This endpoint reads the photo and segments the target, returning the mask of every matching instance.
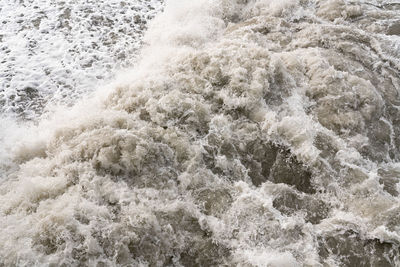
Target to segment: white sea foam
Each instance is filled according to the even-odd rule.
[[[166,3],[165,11],[153,20],[145,38],[146,45],[136,67],[120,75],[117,80],[92,96],[78,101],[73,108],[59,110],[28,129],[30,138],[18,142],[7,154],[9,168],[0,186],[0,258],[2,264],[26,266],[36,265],[143,266],[339,266],[399,266],[399,202],[400,156],[399,39],[395,29],[400,23],[400,5],[390,2],[330,0],[244,1],[211,0],[185,1],[172,0]]]
[[[0,85],[0,111],[3,115],[14,116],[34,120],[46,110],[56,105],[70,105],[83,95],[92,92],[98,87],[113,78],[118,70],[132,65],[138,57],[138,50],[142,44],[142,36],[148,22],[162,8],[162,1],[156,0],[118,1],[52,1],[46,0],[16,1],[0,0],[0,75],[2,81]]]

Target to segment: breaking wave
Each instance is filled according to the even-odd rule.
[[[353,0],[214,0],[168,1],[164,11],[154,19],[145,37],[140,63],[90,99],[83,99],[70,110],[59,111],[26,130],[21,138],[9,138],[7,159],[3,160],[3,178],[0,185],[0,265],[43,266],[353,266],[399,266],[400,224],[399,180],[400,176],[400,5],[394,2]]]

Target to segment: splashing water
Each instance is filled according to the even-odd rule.
[[[92,97],[83,99],[71,109],[58,111],[29,129],[29,136],[13,141],[7,160],[7,169],[0,187],[0,263],[4,265],[125,266],[399,266],[400,222],[399,210],[400,148],[400,5],[390,1],[334,0],[235,0],[168,1],[165,10],[154,19],[144,38],[141,61],[132,69]]]

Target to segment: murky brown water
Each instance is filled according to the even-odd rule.
[[[59,112],[28,131],[39,133],[15,144],[10,157],[15,165],[3,180],[0,189],[0,262],[5,265],[130,266],[399,266],[400,222],[399,210],[400,138],[400,37],[395,33],[400,16],[400,5],[387,2],[330,0],[240,1],[202,1],[171,1],[152,23],[144,39],[143,58],[134,69],[91,99],[84,99],[71,110]]]

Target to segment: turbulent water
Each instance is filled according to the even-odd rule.
[[[99,0],[95,1],[77,0],[71,2],[43,0],[23,0],[19,1],[0,0],[0,79],[0,113],[31,120],[35,119],[52,106],[63,104],[70,105],[77,99],[113,77],[117,69],[128,66],[134,61],[141,43],[142,36],[148,22],[160,8],[162,2],[158,0],[138,0],[125,2],[118,0]]]
[[[392,1],[344,0],[171,0],[166,3],[165,10],[153,20],[146,34],[139,63],[92,97],[84,96],[71,109],[61,108],[38,120],[34,126],[6,122],[2,141],[0,199],[0,266],[316,266],[400,266],[400,33],[400,3]],[[106,72],[108,68],[97,69],[96,60],[86,74]]]

